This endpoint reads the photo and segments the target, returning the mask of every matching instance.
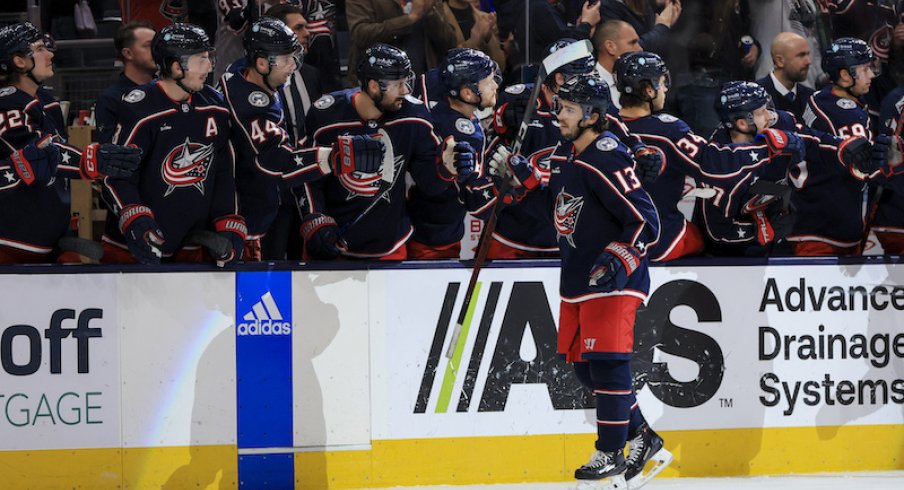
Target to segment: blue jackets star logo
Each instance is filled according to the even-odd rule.
[[[212,166],[214,149],[212,144],[206,145],[193,142],[187,137],[184,143],[171,150],[164,160],[161,171],[163,181],[169,186],[163,197],[169,196],[177,188],[192,186],[199,190],[202,195],[204,194],[204,183]]]

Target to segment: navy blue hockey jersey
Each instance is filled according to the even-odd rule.
[[[796,188],[794,202],[797,208],[797,217],[792,235],[788,237],[788,241],[817,241],[840,247],[854,247],[859,245],[864,237],[869,199],[868,183],[853,176],[850,169],[836,161],[836,165],[821,165],[817,168],[802,167],[792,182]],[[859,136],[872,138],[869,116],[865,106],[853,100],[835,95],[830,84],[813,94],[808,101],[804,114],[804,121],[806,126],[844,138]]]
[[[239,212],[246,219],[249,240],[259,238],[266,233],[276,216],[280,203],[281,186],[297,187],[306,182],[317,180],[330,172],[328,163],[330,148],[314,148],[300,149],[295,147],[285,128],[283,110],[277,98],[245,79],[243,75],[228,72],[221,78],[221,89],[231,116],[230,138],[235,151],[235,161],[236,189],[239,200]]]
[[[756,143],[727,146],[714,144],[693,133],[687,124],[673,116],[662,113],[638,118],[624,118],[624,122],[632,133],[640,137],[645,144],[658,148],[663,153],[663,171],[653,183],[644,184],[658,210],[662,226],[659,242],[650,250],[650,256],[653,261],[666,257],[685,234],[687,220],[677,207],[684,193],[686,176],[693,178],[698,185],[712,188],[716,193],[711,202],[725,210],[737,206],[745,187],[768,161],[768,152],[764,144]]]
[[[66,234],[70,223],[70,200],[68,179],[80,179],[78,164],[81,155],[81,151],[59,140],[54,143],[60,148],[62,159],[57,165],[55,176],[48,181],[36,181],[28,185],[7,165],[0,165],[0,244],[11,247],[36,253],[49,253],[61,237]],[[0,145],[0,160],[7,160],[12,153],[48,135],[65,136],[65,130],[59,105],[47,92],[37,94],[49,104],[47,111],[41,100],[11,86],[0,88],[0,139],[6,144]]]
[[[385,114],[380,120],[362,120],[354,106],[354,97],[365,96],[359,89],[348,89],[323,96],[315,102],[306,117],[306,145],[331,146],[340,135],[382,134],[387,151],[381,174],[364,174],[357,172],[343,176],[330,175],[316,182],[305,184],[302,205],[307,213],[318,212],[332,216],[341,228],[349,224],[371,204],[374,199],[380,199],[367,216],[353,227],[345,229],[343,255],[354,257],[380,257],[391,254],[405,244],[414,231],[406,207],[405,173],[410,174],[415,184],[427,195],[437,195],[447,190],[451,183],[441,179],[437,167],[437,154],[440,141],[433,129],[429,114],[422,102],[412,97],[406,97],[399,111]]]
[[[653,202],[636,177],[634,171],[634,163],[626,147],[609,131],[603,133],[579,154],[575,155],[571,145],[559,145],[551,156],[552,176],[549,187],[551,210],[561,256],[560,294],[564,302],[578,302],[603,296],[630,295],[645,299],[650,285],[647,250],[657,242],[659,231],[659,219]],[[613,241],[631,244],[644,254],[641,265],[630,275],[625,290],[608,293],[591,292],[588,287],[590,269],[604,248]]]
[[[119,121],[113,139],[114,144],[135,145],[144,150],[139,170],[129,180],[106,178],[103,182],[105,200],[113,212],[108,215],[104,241],[125,248],[125,240],[118,227],[118,214],[127,206],[140,204],[150,207],[166,241],[162,249],[166,256],[181,248],[186,237],[194,230],[211,229],[213,219],[237,213],[232,150],[229,144],[229,116],[220,93],[208,86],[181,102],[170,99],[157,81],[135,88],[125,95],[119,109]]]

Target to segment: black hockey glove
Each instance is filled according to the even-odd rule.
[[[219,257],[215,257],[218,266],[222,267],[227,264],[241,260],[247,234],[247,227],[243,216],[233,214],[218,218],[213,221],[214,228],[217,234],[229,240],[232,246]]]
[[[591,267],[588,284],[590,291],[606,293],[614,291],[622,290],[626,287],[629,277],[640,265],[642,258],[640,251],[633,246],[620,242],[610,242]]]
[[[120,230],[126,239],[128,247],[133,256],[142,264],[159,264],[162,256],[162,247],[165,242],[162,232],[156,222],[152,210],[145,205],[132,205],[123,209],[120,214],[119,225]]]
[[[663,169],[664,160],[662,152],[656,147],[639,144],[632,149],[636,163],[635,168],[635,173],[642,184],[648,184],[654,182],[661,173]]]
[[[57,165],[61,160],[61,153],[59,147],[52,143],[52,136],[47,136],[35,142],[31,143],[21,149],[10,154],[9,159],[10,165],[21,181],[27,185],[31,185],[34,181],[47,182],[56,174]]]
[[[492,122],[494,129],[497,134],[512,138],[518,131],[529,103],[531,90],[524,90],[521,94],[498,107],[494,112]]]
[[[100,180],[108,176],[115,179],[129,179],[140,166],[142,150],[138,147],[93,143],[85,147],[79,165],[80,173],[83,179],[92,180]]]
[[[340,253],[338,246],[338,225],[332,217],[321,213],[311,213],[305,217],[302,224],[301,233],[304,240],[304,245],[311,258],[318,260],[332,260],[338,257]]]
[[[459,184],[465,184],[477,175],[475,174],[476,166],[476,153],[473,147],[466,141],[462,141],[455,144],[453,150],[453,161],[457,173],[456,178]]]
[[[344,135],[338,137],[336,142],[333,146],[330,156],[331,166],[334,173],[338,175],[349,174],[356,171],[369,174],[373,174],[381,172],[386,145],[377,137],[362,135]]]

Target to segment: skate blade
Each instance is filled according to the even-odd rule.
[[[635,490],[641,488],[667,467],[673,460],[673,455],[663,447],[651,457],[643,471],[639,473],[627,482],[627,486],[628,490]]]
[[[629,488],[622,474],[598,480],[580,480],[575,488],[577,490],[625,490]]]

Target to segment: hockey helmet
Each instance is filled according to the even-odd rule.
[[[385,89],[385,80],[406,80],[409,84],[414,77],[411,62],[408,56],[403,50],[384,43],[378,43],[371,46],[364,51],[362,58],[357,67],[356,74],[363,87],[370,80],[377,80],[381,87]]]
[[[873,51],[865,41],[851,37],[844,37],[833,41],[829,48],[823,54],[821,64],[823,71],[828,74],[832,82],[837,82],[840,76],[840,69],[846,69],[855,81],[857,77],[855,67],[862,65],[870,64],[874,74],[878,76],[881,72],[879,62]]]
[[[593,112],[597,112],[602,120],[605,116],[611,101],[611,96],[608,85],[597,73],[577,75],[569,78],[560,88],[554,99],[553,111],[558,113],[560,106],[559,101],[565,100],[578,104],[582,107],[584,119],[588,119]]]
[[[244,35],[243,42],[245,52],[249,65],[253,64],[256,59],[260,57],[267,58],[271,66],[275,64],[277,56],[291,54],[295,56],[296,64],[300,66],[303,60],[303,49],[295,33],[281,20],[271,17],[262,17],[251,25]]]
[[[201,27],[187,23],[176,23],[164,27],[156,34],[152,42],[152,55],[155,62],[161,70],[161,74],[170,75],[170,69],[172,61],[178,61],[185,71],[187,57],[195,54],[214,51],[207,34]]]
[[[448,94],[454,97],[460,96],[461,87],[467,87],[479,95],[478,83],[488,77],[497,73],[498,65],[485,53],[470,48],[455,48],[449,51],[445,62],[440,71],[440,78]],[[497,75],[497,82],[500,80]]]
[[[33,57],[32,44],[43,39],[46,45],[49,49],[53,49],[53,44],[49,37],[42,32],[29,22],[25,22],[5,26],[0,29],[0,74],[8,74],[13,72],[15,66],[12,59],[17,55],[27,57]]]
[[[670,89],[671,83],[669,70],[660,56],[654,53],[641,51],[625,53],[616,60],[614,67],[614,76],[617,89],[620,93],[629,94],[642,98],[645,84],[649,83],[655,91],[660,89],[660,78],[665,75],[665,87]]]
[[[739,119],[745,119],[749,125],[754,125],[753,112],[765,106],[770,112],[770,126],[774,123],[777,117],[771,97],[764,87],[753,82],[741,81],[732,81],[724,84],[716,101],[714,107],[722,123],[729,128],[735,128],[735,122]]]

